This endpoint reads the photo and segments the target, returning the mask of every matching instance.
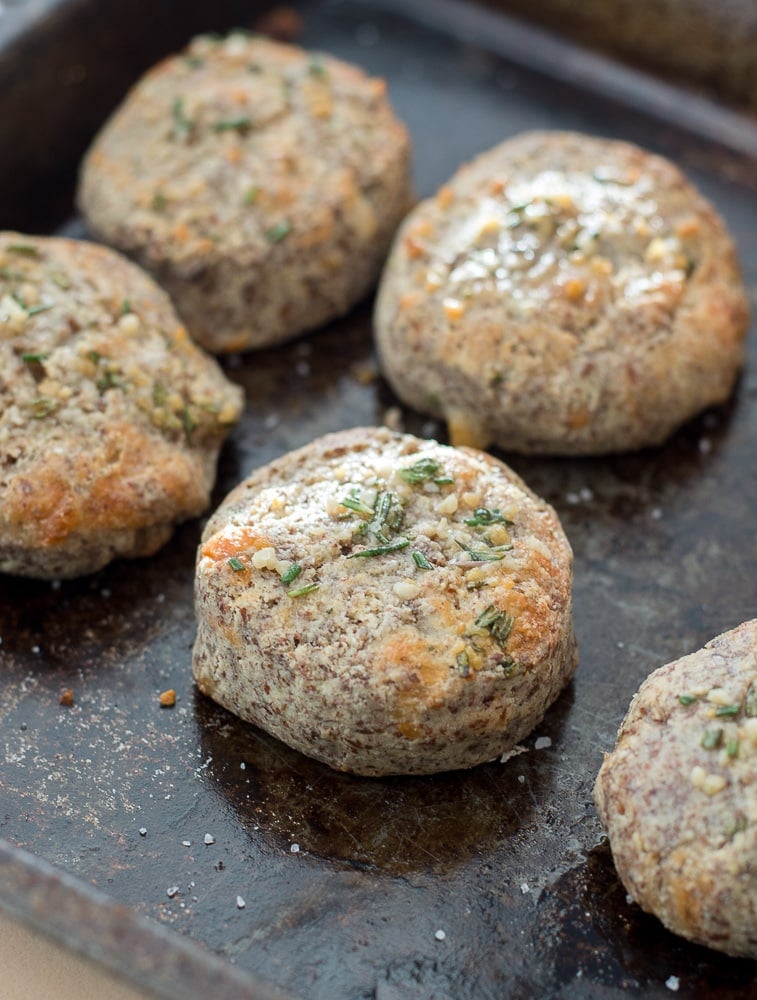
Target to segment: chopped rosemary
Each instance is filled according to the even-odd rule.
[[[242,116],[236,118],[220,120],[212,125],[213,131],[217,132],[234,131],[245,131],[251,128],[253,124],[252,119],[248,116]]]
[[[319,588],[319,583],[312,583],[296,589],[287,591],[287,596],[291,598],[295,598],[307,595],[313,592]]]
[[[504,517],[498,508],[491,509],[486,507],[479,507],[474,510],[472,517],[465,519],[465,524],[472,527],[487,526],[495,524],[502,524],[509,525],[513,523],[510,519]]]
[[[160,192],[155,192],[152,201],[152,207],[154,211],[161,212],[167,207],[167,198]]]
[[[228,565],[236,572],[242,571],[246,568],[240,557],[234,556],[228,559]]]
[[[503,560],[505,553],[512,550],[512,544],[493,546],[486,549],[474,549],[457,539],[455,539],[458,546],[466,552],[467,552],[471,560],[478,562],[491,562]]]
[[[51,303],[44,303],[34,306],[26,308],[27,315],[31,317],[47,311],[53,308],[54,303],[50,302]]]
[[[317,77],[324,78],[328,76],[328,72],[324,64],[317,58],[313,58],[308,65],[308,72],[312,75]]]
[[[71,283],[67,275],[57,272],[50,275],[51,279],[57,286],[63,290],[67,290],[71,287]]]
[[[412,557],[415,564],[419,569],[428,570],[433,569],[433,565],[422,552],[416,550],[412,552]]]
[[[365,526],[365,530],[373,534],[380,542],[387,544],[389,540],[386,532],[392,532],[398,530],[402,521],[403,514],[402,509],[395,495],[389,491],[382,491],[377,494],[373,507],[372,520]]]
[[[284,219],[274,226],[265,231],[265,238],[272,243],[276,243],[281,241],[292,232],[292,224]]]
[[[470,674],[470,664],[468,654],[464,651],[457,654],[456,663],[458,671],[462,677],[468,677]]]
[[[727,837],[733,837],[737,833],[745,831],[747,827],[747,817],[742,813],[738,813],[735,818],[732,824],[725,831]]]
[[[58,403],[56,401],[46,397],[40,397],[32,402],[31,406],[33,419],[42,419],[56,411],[58,407]]]
[[[126,316],[132,312],[132,307],[129,299],[127,298],[122,301],[121,314]]]
[[[95,382],[97,389],[103,393],[111,389],[121,387],[120,372],[110,368],[106,368],[98,377]]]
[[[303,571],[303,567],[299,564],[295,562],[290,565],[281,575],[281,580],[283,584],[288,585],[292,583]]]
[[[156,381],[153,387],[153,401],[156,406],[164,406],[167,399],[167,391],[164,383],[160,381]]]
[[[739,740],[734,738],[727,741],[726,746],[726,753],[729,758],[733,758],[738,755],[739,747]]]
[[[346,559],[380,556],[402,550],[410,545],[410,540],[406,538],[401,538],[393,542],[375,547],[371,548],[367,548],[360,551],[349,554]]]
[[[694,703],[698,700],[696,696],[689,694],[683,693],[678,695],[678,699],[680,703],[685,706],[688,706]]]
[[[201,68],[204,64],[204,60],[198,56],[192,55],[188,55],[184,57],[184,62],[190,69],[194,69]]]
[[[740,710],[740,705],[724,705],[717,708],[715,713],[717,717],[728,717],[738,715]]]
[[[189,407],[185,406],[182,410],[180,416],[183,429],[187,439],[189,439],[193,431],[197,426],[197,422],[191,412]]]
[[[12,244],[7,244],[5,247],[6,252],[8,252],[31,258],[38,258],[40,255],[39,249],[34,245],[21,243],[14,243]]]
[[[359,530],[358,534],[371,533],[381,544],[389,544],[389,534],[398,530],[401,524],[403,515],[401,506],[396,496],[389,491],[380,491],[377,495],[371,508],[361,500],[357,489],[353,489],[348,497],[340,501],[340,505],[344,506],[353,511],[366,521]]]
[[[244,199],[244,204],[249,205],[254,204],[258,197],[260,193],[260,188],[257,186],[252,186],[245,192]]]
[[[33,363],[42,364],[50,355],[43,353],[26,353],[21,355],[22,362],[27,363]]]
[[[706,730],[701,739],[701,746],[705,749],[709,750],[718,748],[721,744],[723,736],[723,728],[719,728],[715,730]]]
[[[439,485],[454,483],[454,478],[446,474],[437,460],[430,458],[424,458],[407,467],[401,468],[398,473],[404,481],[412,485],[417,485],[429,481],[433,481]]]
[[[514,617],[505,611],[501,611],[493,605],[489,605],[474,621],[476,626],[487,630],[498,645],[503,649],[512,630],[515,621]]]
[[[359,499],[359,490],[353,489],[350,495],[338,503],[343,506],[367,518],[372,518],[374,512],[373,508],[369,506]]]
[[[195,127],[195,122],[187,117],[184,110],[183,98],[177,97],[174,101],[172,107],[172,115],[176,134],[180,137],[188,136]]]

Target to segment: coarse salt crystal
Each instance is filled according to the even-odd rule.
[[[147,834],[147,830],[145,827],[141,827],[138,831],[140,836],[145,837]]]
[[[183,840],[182,842],[182,846],[186,847],[190,847],[191,845],[191,841],[189,840]]]
[[[209,833],[204,834],[204,844],[208,846],[215,843],[215,837]]]
[[[236,900],[236,905],[238,909],[245,909],[246,903],[244,899],[241,895],[237,895]]]
[[[534,749],[537,750],[545,749],[551,747],[552,743],[551,738],[547,737],[540,737],[535,740]]]
[[[178,894],[179,890],[179,886],[172,886],[166,889],[166,893],[169,898],[174,898]]]
[[[434,936],[437,941],[442,941],[446,939],[446,932],[442,929],[436,929]]]
[[[529,892],[529,888],[528,884],[524,882],[524,883],[521,884],[520,888],[521,892],[525,895]]]
[[[300,845],[297,843],[292,843],[290,846],[290,853],[299,853],[300,849]]]
[[[665,986],[671,991],[676,992],[679,990],[680,982],[679,977],[671,975],[665,982]]]

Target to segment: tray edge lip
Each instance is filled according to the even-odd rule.
[[[237,968],[208,950],[193,938],[185,938],[170,928],[113,899],[81,878],[55,866],[0,837],[0,909],[12,918],[49,938],[62,947],[98,965],[127,983],[169,1000],[204,1000],[208,997],[207,984],[212,982],[214,1000],[292,1000],[293,994],[253,973]]]
[[[516,65],[620,104],[637,113],[683,130],[704,141],[750,160],[757,160],[757,117],[707,95],[669,81],[616,59],[512,14],[459,0],[357,0],[362,7],[379,7],[438,31],[452,35],[461,41],[490,51]]]

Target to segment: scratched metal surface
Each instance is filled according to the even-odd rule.
[[[193,558],[202,522],[187,523],[156,558],[116,563],[94,576],[55,586],[0,577],[0,835],[226,958],[306,998],[436,998],[669,996],[668,977],[677,977],[680,997],[747,998],[754,980],[755,963],[728,959],[675,938],[625,900],[590,802],[593,779],[633,693],[648,672],[756,613],[755,510],[757,455],[757,344],[752,330],[750,360],[732,402],[691,422],[664,447],[634,455],[590,460],[506,459],[558,509],[575,551],[575,614],[582,659],[574,681],[515,759],[458,774],[368,781],[334,773],[235,719],[193,690],[190,672]],[[753,301],[757,287],[757,205],[755,164],[631,108],[541,76],[481,45],[373,3],[304,2],[304,44],[329,50],[388,77],[393,102],[415,136],[418,189],[427,194],[473,153],[527,127],[569,127],[635,140],[676,159],[721,209],[736,236]],[[216,502],[250,469],[330,429],[379,422],[395,401],[381,380],[366,384],[358,375],[372,360],[369,305],[331,327],[283,348],[234,360],[226,367],[247,392],[247,412],[222,455]],[[406,429],[443,437],[442,427],[404,411]],[[156,696],[170,686],[179,694],[175,709],[161,709]],[[58,704],[64,687],[76,693],[73,708]],[[70,217],[62,229],[80,234],[80,222]],[[535,737],[549,737],[552,745],[536,751]]]

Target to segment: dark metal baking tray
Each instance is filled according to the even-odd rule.
[[[592,781],[634,691],[651,670],[756,613],[755,494],[757,462],[757,346],[752,335],[750,360],[731,402],[692,421],[660,449],[588,461],[505,457],[559,512],[575,551],[575,616],[582,657],[575,679],[516,758],[465,772],[420,778],[360,779],[332,772],[235,719],[193,690],[190,670],[193,560],[202,522],[187,523],[154,559],[114,564],[94,576],[57,585],[0,577],[0,837],[0,902],[166,996],[208,996],[200,975],[187,975],[186,942],[199,967],[216,976],[217,995],[274,995],[261,981],[306,998],[438,998],[670,996],[733,998],[752,996],[755,963],[730,959],[676,938],[626,900],[591,804]],[[299,3],[303,44],[332,51],[388,78],[392,100],[414,135],[418,188],[426,194],[473,154],[526,127],[574,128],[636,141],[679,162],[722,211],[736,237],[752,298],[757,284],[757,163],[747,152],[757,144],[756,123],[578,52],[575,48],[469,4],[322,1]],[[288,346],[227,361],[227,371],[247,391],[247,412],[223,452],[214,502],[252,468],[330,429],[381,422],[396,402],[382,381],[364,378],[373,363],[368,302],[345,319]],[[0,195],[1,223],[83,234],[69,206],[75,165],[94,122],[86,122],[75,149],[39,105],[36,114],[51,149],[66,150],[57,168],[33,157],[11,200]],[[79,35],[68,117],[104,92],[114,102],[125,85],[123,54],[102,67],[103,48]],[[144,67],[143,26],[109,3],[123,51],[137,50],[132,76]],[[20,39],[65,62],[65,17]],[[62,920],[43,905],[54,888],[83,902],[88,919]],[[224,28],[251,18],[221,4],[198,27]],[[11,88],[2,90],[4,129],[30,110]],[[443,427],[403,410],[406,429],[443,438]],[[0,78],[12,81],[18,44],[0,54]],[[170,686],[179,693],[175,709],[161,709],[157,694]],[[0,169],[19,155],[17,141],[0,145]],[[166,51],[181,41],[174,22],[164,41]],[[63,688],[74,689],[73,707],[58,704]],[[167,963],[144,958],[147,940]],[[121,919],[128,955],[114,942]],[[36,192],[33,205],[18,198],[21,189]]]

